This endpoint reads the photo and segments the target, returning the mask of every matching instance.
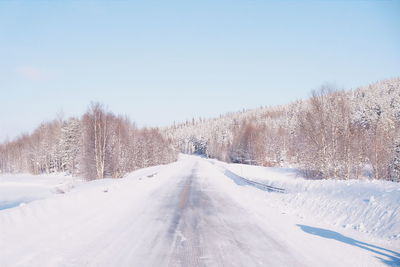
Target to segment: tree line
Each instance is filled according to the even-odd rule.
[[[337,90],[331,86],[323,86],[318,90],[314,91],[309,99],[294,102],[287,105],[247,110],[210,119],[193,120],[160,129],[139,129],[127,117],[119,116],[107,111],[101,104],[93,103],[81,118],[58,119],[42,124],[31,134],[22,136],[13,141],[0,144],[0,172],[30,172],[34,174],[58,172],[66,172],[73,175],[80,175],[90,179],[109,177],[121,177],[134,169],[176,161],[177,152],[201,154],[228,162],[241,163],[268,166],[293,167],[301,169],[307,176],[316,178],[357,179],[366,177],[396,181],[400,181],[400,77],[374,83],[368,86],[349,91]]]
[[[332,86],[326,85],[313,92],[309,99],[277,107],[268,107],[235,113],[204,121],[188,122],[168,128],[165,132],[168,138],[172,138],[178,150],[188,153],[201,153],[211,157],[230,162],[268,166],[295,167],[302,169],[307,176],[315,178],[356,179],[368,177],[396,181],[400,181],[400,78],[378,82],[352,91],[337,90]]]
[[[171,146],[169,141],[162,135],[158,129],[139,129],[126,117],[116,115],[106,110],[102,104],[92,103],[82,118],[57,119],[53,121],[41,124],[32,134],[25,134],[15,140],[0,145],[0,169],[1,173],[25,172],[36,174],[59,172],[65,172],[69,174],[82,176],[89,180],[110,177],[116,178],[123,176],[127,173],[139,168],[168,163],[176,160],[177,153]]]

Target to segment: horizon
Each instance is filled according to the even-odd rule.
[[[61,112],[65,117],[82,116],[91,101],[103,103],[113,113],[126,115],[140,127],[163,127],[195,118],[212,118],[223,114],[261,107],[284,105],[296,100],[308,98],[311,91],[326,83],[334,83],[338,89],[350,90],[382,80],[400,77],[399,17],[400,1],[332,2],[321,1],[289,2],[220,2],[184,3],[180,2],[158,3],[93,1],[51,3],[47,1],[5,1],[0,3],[0,40],[2,44],[0,68],[0,89],[3,96],[0,101],[0,142],[14,139],[24,133],[30,133],[43,122],[52,120]]]

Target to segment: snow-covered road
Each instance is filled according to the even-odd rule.
[[[191,173],[181,178],[178,185],[173,193],[173,198],[168,201],[165,208],[168,227],[167,246],[171,245],[170,254],[167,258],[169,266],[303,266],[302,262],[291,255],[290,251],[252,219],[252,215],[242,207],[236,204],[227,193],[223,193],[214,186],[210,177],[199,174],[200,164],[196,163],[191,168]]]
[[[192,156],[183,156],[177,163],[137,171],[125,179],[115,180],[107,179],[83,184],[66,194],[60,194],[47,199],[35,201],[24,206],[0,211],[0,266],[128,266],[319,266],[400,266],[400,257],[397,246],[386,246],[344,235],[334,230],[311,225],[312,220],[302,219],[283,212],[267,204],[271,193],[249,186],[241,185],[227,174],[224,168],[208,160]]]

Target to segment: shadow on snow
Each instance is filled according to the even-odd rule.
[[[6,202],[0,203],[0,211],[3,210],[12,208],[20,206],[22,203],[26,203],[23,201],[19,201],[15,202]]]
[[[297,224],[297,226],[301,228],[306,233],[318,236],[329,239],[333,239],[350,245],[355,246],[374,253],[380,255],[375,257],[379,259],[384,263],[389,266],[400,266],[400,253],[371,244],[356,240],[352,238],[347,237],[337,232],[320,228]],[[382,256],[388,258],[386,259],[382,258]]]

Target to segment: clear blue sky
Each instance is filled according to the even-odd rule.
[[[400,1],[265,1],[110,1],[27,1],[0,0],[0,141],[8,137],[13,138],[22,132],[29,132],[42,121],[53,119],[61,110],[66,116],[79,115],[85,112],[90,101],[102,101],[113,112],[126,114],[142,126],[161,126],[193,117],[208,117],[231,111],[261,106],[282,104],[308,96],[310,91],[327,82],[335,83],[339,87],[348,89],[391,77],[400,76]]]

